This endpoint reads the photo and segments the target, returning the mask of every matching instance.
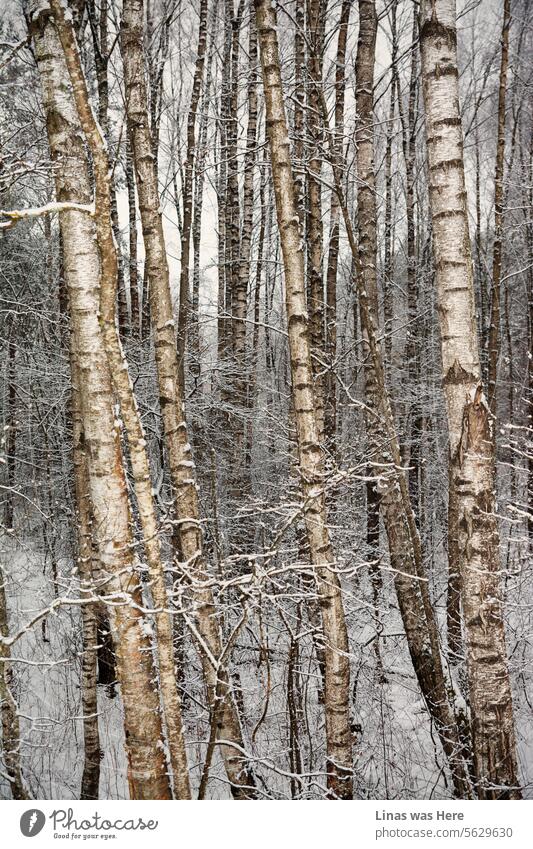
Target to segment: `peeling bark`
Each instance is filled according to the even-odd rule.
[[[98,717],[97,676],[98,648],[98,627],[97,604],[96,598],[93,604],[81,605],[83,643],[81,688],[82,698],[84,749],[84,761],[80,795],[80,799],[99,799],[99,791],[101,752]],[[87,460],[85,450],[79,381],[79,371],[77,367],[75,349],[71,345],[70,362],[72,385],[72,401],[71,405],[73,450],[74,482],[77,528],[77,567],[82,597],[86,593],[90,598],[96,591],[94,578],[93,561],[95,554],[92,536],[93,519],[89,493],[90,489]]]
[[[467,216],[462,134],[458,85],[455,0],[425,0],[420,11],[421,47],[429,174],[430,207],[433,226],[433,241],[440,326],[444,392],[447,412],[450,455],[450,499],[449,532],[451,536],[450,555],[458,559],[449,565],[460,572],[467,655],[467,664],[472,726],[474,770],[479,798],[519,798],[512,701],[506,652],[499,572],[498,529],[495,513],[494,448],[490,431],[490,415],[482,392],[475,310],[472,259]]]

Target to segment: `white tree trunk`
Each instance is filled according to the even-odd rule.
[[[154,672],[149,639],[145,634],[139,583],[133,566],[131,520],[117,424],[115,420],[111,379],[98,319],[99,303],[99,258],[93,221],[86,212],[71,210],[60,213],[60,221],[64,250],[64,273],[69,295],[73,350],[79,372],[80,397],[98,557],[105,580],[102,592],[113,597],[113,603],[109,607],[114,627],[114,638],[124,714],[130,796],[137,799],[171,799],[164,754],[158,694],[153,685]],[[47,3],[40,1],[34,5],[30,23],[41,82],[43,101],[58,200],[88,203],[92,194],[82,137],[62,50]]]
[[[145,438],[129,373],[118,334],[116,310],[118,281],[118,258],[112,226],[112,195],[109,177],[110,166],[105,143],[91,109],[73,29],[65,17],[59,0],[50,0],[73,88],[73,93],[82,127],[92,154],[95,180],[95,206],[96,232],[100,258],[100,324],[114,389],[119,402],[126,429],[136,497],[150,579],[150,590],[155,608],[155,622],[157,635],[156,648],[159,666],[159,678],[165,730],[173,775],[176,798],[191,798],[181,714],[181,705],[177,687],[173,641],[173,629],[162,561],[157,517],[152,491],[152,485]]]
[[[325,706],[328,765],[328,786],[333,797],[345,799],[352,797],[352,737],[350,723],[350,673],[348,655],[348,638],[340,585],[328,529],[324,491],[324,464],[313,387],[308,320],[305,292],[304,261],[282,86],[276,25],[276,16],[270,0],[255,0],[266,109],[266,114],[277,215],[284,264],[286,301],[293,396],[300,470],[304,500],[304,512],[311,562],[315,572],[321,604],[325,649]]]
[[[478,794],[481,798],[519,798],[511,690],[506,654],[499,573],[499,534],[495,515],[494,478],[494,452],[489,411],[482,391],[475,310],[472,260],[467,214],[457,61],[455,0],[424,0],[420,14],[422,66],[428,154],[430,203],[441,338],[443,381],[448,421],[450,460],[450,510],[449,514],[450,556],[456,556],[462,581],[462,605],[465,629],[475,771]]]
[[[222,753],[234,797],[246,799],[253,795],[253,777],[242,757],[243,737],[226,670],[212,664],[210,657],[218,661],[222,654],[222,641],[211,588],[205,586],[208,574],[202,548],[202,536],[195,466],[189,441],[182,393],[180,385],[169,272],[160,206],[156,165],[153,154],[148,117],[143,48],[143,0],[124,0],[121,27],[121,46],[123,58],[127,113],[134,160],[140,213],[145,249],[160,404],[179,528],[181,551],[191,577],[197,628],[211,656],[200,648],[200,654],[211,701],[214,697],[219,676],[223,681],[220,694],[224,707],[218,713],[217,737],[236,743],[236,747],[222,746]]]

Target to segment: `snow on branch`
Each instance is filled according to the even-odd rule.
[[[87,204],[81,204],[73,202],[51,202],[43,206],[19,210],[0,210],[0,217],[7,218],[9,221],[0,221],[0,229],[8,229],[14,226],[19,220],[40,217],[48,214],[57,213],[70,210],[85,212],[91,216],[95,216],[95,207],[94,202]]]

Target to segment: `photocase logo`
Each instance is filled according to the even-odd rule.
[[[20,823],[20,830],[25,837],[33,837],[40,833],[45,824],[46,818],[44,813],[38,809],[30,809],[21,816]]]

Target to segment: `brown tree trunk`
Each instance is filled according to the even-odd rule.
[[[4,428],[6,471],[5,478],[6,486],[4,512],[4,523],[7,530],[11,532],[14,528],[14,494],[16,467],[17,422],[16,413],[17,404],[15,379],[16,367],[16,325],[13,321],[9,333],[7,356],[7,383],[6,418]]]
[[[226,201],[228,189],[228,141],[230,105],[230,75],[232,39],[231,34],[231,19],[228,13],[228,5],[225,1],[223,18],[224,24],[224,37],[223,60],[221,70],[219,110],[219,144],[220,158],[218,168],[217,193],[218,225],[218,305],[217,328],[217,351],[219,363],[223,361],[226,355],[230,334],[230,330],[228,302],[230,290],[228,260],[226,245],[230,235],[227,229],[227,206]]]
[[[419,441],[421,434],[421,410],[417,398],[417,393],[420,374],[418,323],[418,298],[419,292],[416,247],[415,212],[415,167],[416,145],[416,112],[418,81],[418,44],[418,21],[417,8],[413,9],[413,19],[411,58],[407,117],[405,121],[398,81],[398,101],[402,126],[402,144],[405,163],[406,191],[406,238],[407,260],[407,315],[408,323],[406,335],[405,356],[410,391],[413,398],[409,410],[409,430],[406,442],[405,459],[410,468],[409,477],[411,501],[416,514],[419,514]]]
[[[332,189],[330,204],[330,231],[326,279],[326,323],[325,328],[327,373],[325,395],[325,430],[326,446],[330,455],[335,459],[336,451],[336,438],[337,414],[335,364],[337,345],[337,279],[340,237],[340,211],[338,197],[336,191]],[[344,131],[344,107],[345,103],[347,34],[351,8],[354,0],[343,0],[340,13],[335,72],[335,93],[334,134],[335,151],[339,162],[343,157]]]
[[[201,0],[197,50],[192,91],[187,123],[187,149],[186,154],[184,184],[182,192],[183,200],[183,208],[181,238],[181,259],[178,323],[177,334],[179,374],[182,392],[185,386],[185,361],[187,326],[190,308],[189,276],[190,248],[193,217],[193,204],[194,170],[196,151],[196,119],[202,86],[207,40],[208,0]]]
[[[309,314],[309,326],[311,350],[311,362],[314,378],[314,394],[320,443],[324,438],[324,403],[325,389],[324,366],[324,295],[323,262],[322,189],[321,179],[322,163],[320,148],[323,142],[322,133],[322,124],[318,102],[318,92],[322,87],[325,14],[326,10],[324,0],[309,0],[307,12],[307,40],[309,47],[307,67],[307,108],[306,119],[308,156],[306,176],[306,237],[305,242],[307,254],[307,302]]]
[[[359,32],[356,59],[356,107],[358,119],[355,136],[357,173],[359,182],[357,197],[357,208],[359,232],[359,264],[370,311],[370,319],[377,332],[379,321],[377,274],[377,213],[375,195],[373,105],[374,72],[377,19],[374,0],[360,0],[359,5]],[[367,556],[372,564],[371,575],[375,595],[379,597],[379,498],[377,483],[369,480],[366,485],[367,533]],[[362,321],[363,349],[365,360],[365,394],[372,410],[377,410],[379,403],[375,370],[368,344],[368,330]],[[370,414],[366,423],[370,446],[375,452],[375,446],[381,437],[376,432],[377,421]],[[379,471],[372,462],[367,469],[367,474],[370,479]]]
[[[93,520],[89,492],[90,488],[82,416],[79,380],[80,376],[76,361],[76,352],[72,345],[70,356],[70,364],[72,384],[72,401],[71,406],[73,450],[74,482],[76,509],[77,539],[77,565],[80,581],[81,597],[85,594],[90,597],[95,595],[93,564],[94,551],[92,530]],[[99,799],[99,790],[101,753],[98,716],[97,682],[98,634],[97,600],[92,604],[82,604],[81,609],[83,637],[82,678],[81,682],[82,698],[84,746],[84,762],[80,795],[80,799]]]
[[[504,187],[503,189],[506,121],[506,101],[507,75],[509,60],[509,33],[511,21],[511,0],[504,0],[501,45],[501,58],[498,100],[498,120],[494,199],[494,233],[489,334],[488,341],[488,401],[491,414],[495,417],[494,425],[496,424],[498,361],[501,343],[501,305],[502,249],[502,242]],[[496,427],[493,426],[493,439],[496,444]]]
[[[98,16],[96,11],[95,0],[88,0],[87,4],[89,21],[92,33],[98,94],[98,121],[104,137],[111,161],[111,143],[109,121],[109,92],[108,69],[109,61],[108,0],[100,0],[99,5]],[[126,335],[129,329],[124,272],[124,261],[122,256],[120,231],[114,177],[110,181],[111,215],[117,254],[117,278],[118,320],[121,335]],[[114,174],[113,166],[109,173]]]
[[[228,332],[228,353],[233,354],[235,343],[235,329],[234,314],[239,286],[240,240],[240,201],[238,169],[238,77],[240,42],[240,32],[244,7],[244,0],[239,0],[236,12],[234,10],[234,0],[224,0],[226,17],[230,32],[230,51],[228,87],[226,105],[226,142],[227,174],[225,202],[225,247],[224,258],[226,265],[226,302],[227,310],[231,316]]]
[[[304,71],[305,57],[305,14],[306,0],[295,0],[294,54],[295,75],[294,94],[293,130],[294,142],[293,148],[294,168],[294,179],[297,205],[302,231],[305,225],[304,204],[303,198],[304,190],[303,162],[304,156],[304,121],[305,99]]]
[[[210,102],[213,78],[213,60],[218,16],[216,7],[212,7],[210,44],[208,49],[206,78],[200,121],[199,137],[194,190],[194,205],[192,229],[193,259],[192,296],[190,322],[191,327],[190,332],[191,337],[190,344],[191,363],[189,369],[196,379],[200,377],[202,361],[201,354],[200,309],[200,258],[205,177],[205,168],[208,152],[207,140],[208,136]]]
[[[250,23],[248,50],[249,66],[248,101],[248,119],[244,167],[243,210],[238,275],[233,296],[233,337],[234,381],[233,404],[240,408],[236,413],[232,436],[234,441],[233,454],[233,488],[241,500],[249,488],[248,465],[246,454],[246,425],[244,417],[247,401],[247,393],[249,382],[249,365],[246,348],[246,321],[248,302],[248,292],[250,276],[254,202],[254,176],[256,152],[257,120],[257,97],[258,67],[257,36],[253,11],[253,0],[250,0],[252,11]]]
[[[20,724],[17,706],[12,692],[13,682],[12,671],[10,663],[11,653],[10,647],[0,640],[0,693],[2,736],[2,755],[10,785],[13,800],[27,800],[29,796],[24,783],[21,766],[20,747]],[[0,566],[0,638],[9,638],[8,616],[5,587],[6,576],[4,571]]]
[[[132,336],[137,339],[141,334],[140,319],[139,288],[137,239],[137,220],[135,183],[133,157],[129,128],[126,132],[126,165],[125,170],[128,204],[128,222],[129,258],[128,262],[129,276],[130,306],[130,328]]]
[[[59,0],[50,0],[73,88],[74,97],[83,131],[92,155],[95,180],[96,233],[100,257],[100,320],[103,340],[114,388],[125,424],[135,491],[142,532],[142,539],[149,570],[151,595],[157,611],[155,617],[161,701],[176,798],[190,798],[187,761],[182,728],[181,707],[176,684],[173,645],[173,631],[160,548],[159,531],[152,491],[151,477],[146,448],[146,442],[127,366],[116,327],[116,306],[118,274],[118,260],[112,225],[112,208],[109,161],[105,142],[91,109],[73,30],[63,15]]]
[[[393,195],[392,153],[394,130],[394,123],[396,107],[397,71],[396,67],[398,46],[396,16],[397,4],[393,3],[390,11],[391,25],[391,78],[389,92],[389,109],[386,134],[385,169],[385,191],[384,238],[383,289],[383,303],[386,368],[390,374],[392,362],[392,355],[394,302],[393,289],[394,255],[393,250],[394,238],[393,217],[392,219]]]

